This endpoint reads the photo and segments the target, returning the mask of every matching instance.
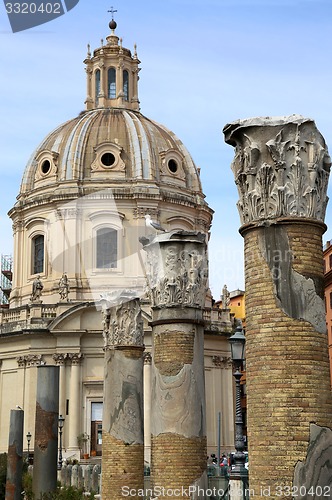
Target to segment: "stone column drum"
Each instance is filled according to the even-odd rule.
[[[133,299],[123,294],[113,302],[109,302],[103,312],[103,326],[105,346],[104,397],[103,423],[102,462],[102,500],[118,500],[125,496],[136,499],[141,498],[144,487],[144,445],[143,422],[143,326],[139,298]]]
[[[197,491],[200,487],[200,498],[205,498],[203,491],[206,486],[206,430],[204,371],[204,342],[203,309],[206,294],[207,280],[207,265],[205,235],[195,232],[176,231],[145,240],[144,248],[147,252],[147,273],[152,305],[152,330],[153,340],[152,363],[151,430],[151,487],[159,490],[164,488],[170,498],[189,498],[197,498]]]
[[[318,439],[332,424],[332,409],[324,302],[322,235],[326,229],[324,219],[327,200],[326,193],[331,162],[324,140],[313,121],[298,115],[276,118],[256,118],[234,122],[224,127],[225,141],[235,147],[235,155],[232,166],[240,197],[238,205],[242,225],[240,229],[245,245],[246,331],[246,360],[249,466],[250,490],[254,490],[255,498],[282,498],[287,497],[310,498],[309,488],[322,487],[331,473],[331,461],[327,462],[322,458],[326,452],[327,440]],[[307,470],[311,485],[294,477],[296,463],[308,465],[309,450],[315,451],[315,459]]]

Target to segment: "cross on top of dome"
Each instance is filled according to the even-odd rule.
[[[116,29],[117,25],[117,24],[114,20],[114,13],[115,13],[118,11],[112,7],[114,6],[111,6],[111,9],[107,11],[110,12],[112,15],[112,19],[110,23],[109,24],[110,29],[113,31]]]

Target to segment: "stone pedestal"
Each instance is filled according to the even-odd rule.
[[[332,404],[329,380],[329,366],[323,293],[324,289],[323,276],[322,235],[325,230],[324,219],[327,200],[326,192],[331,162],[324,140],[312,120],[294,116],[281,118],[258,118],[234,122],[224,128],[226,142],[235,146],[235,157],[232,166],[240,197],[238,204],[242,225],[240,230],[245,242],[246,316],[246,365],[250,491],[254,491],[255,498],[265,498],[268,490],[270,497],[290,497],[295,467],[298,461],[304,461],[308,451],[310,424],[314,423],[321,428],[332,426]]]
[[[103,421],[102,466],[102,500],[118,500],[130,492],[131,498],[137,499],[141,498],[144,487],[144,451],[143,418],[143,328],[139,299],[131,299],[124,293],[107,304],[103,312],[104,318],[103,322],[105,345],[104,398]]]
[[[152,330],[153,340],[152,363],[151,430],[152,437],[151,460],[151,487],[175,492],[173,498],[187,498],[189,490],[195,495],[195,487],[204,489],[206,485],[206,455],[204,368],[204,350],[203,307],[205,299],[207,282],[207,267],[205,235],[200,233],[179,231],[172,233],[167,233],[145,242],[144,248],[147,252],[148,267],[147,272],[152,305]]]

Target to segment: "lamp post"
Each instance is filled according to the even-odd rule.
[[[28,447],[27,445],[28,450],[27,453],[27,461],[29,466],[30,464],[30,444],[32,436],[30,432],[29,430],[26,436],[27,440]]]
[[[245,467],[245,458],[244,449],[245,447],[243,433],[243,422],[241,404],[241,386],[240,381],[242,374],[240,370],[244,360],[245,342],[245,336],[241,325],[238,325],[236,329],[235,334],[230,337],[229,341],[231,345],[231,356],[233,364],[235,370],[233,374],[236,386],[236,402],[235,425],[235,448],[236,452],[234,456],[235,464],[230,473],[230,479],[241,479],[245,484],[248,476],[247,470]]]
[[[64,418],[62,415],[59,415],[58,420],[59,438],[59,455],[58,466],[58,470],[61,470],[62,466],[62,458],[63,460],[62,453],[62,432],[65,419]]]

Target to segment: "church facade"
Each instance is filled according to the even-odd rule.
[[[150,381],[152,347],[150,322],[151,309],[146,290],[145,254],[138,240],[149,231],[145,223],[146,214],[159,223],[168,231],[179,230],[198,231],[205,234],[208,241],[213,212],[205,200],[198,171],[187,149],[172,131],[141,114],[138,93],[139,61],[135,47],[133,53],[125,47],[115,33],[116,23],[112,21],[106,43],[91,53],[90,46],[85,60],[87,80],[86,110],[48,134],[32,155],[25,169],[17,201],[9,213],[14,229],[13,276],[9,304],[0,308],[0,417],[1,421],[0,452],[7,451],[10,410],[18,405],[25,410],[25,434],[31,431],[33,448],[37,371],[39,365],[58,365],[60,372],[60,413],[65,419],[63,434],[64,457],[77,459],[84,452],[100,455],[102,439],[103,381],[104,360],[101,303],[106,294],[121,290],[134,290],[140,296],[144,322],[144,403],[145,457],[149,461],[150,439],[149,411],[151,402]],[[232,451],[234,440],[233,382],[228,339],[232,330],[229,310],[213,309],[211,296],[207,292],[205,312],[205,367],[207,410],[208,453],[215,453],[219,434],[223,451]],[[218,428],[219,413],[221,423],[219,432]]]

